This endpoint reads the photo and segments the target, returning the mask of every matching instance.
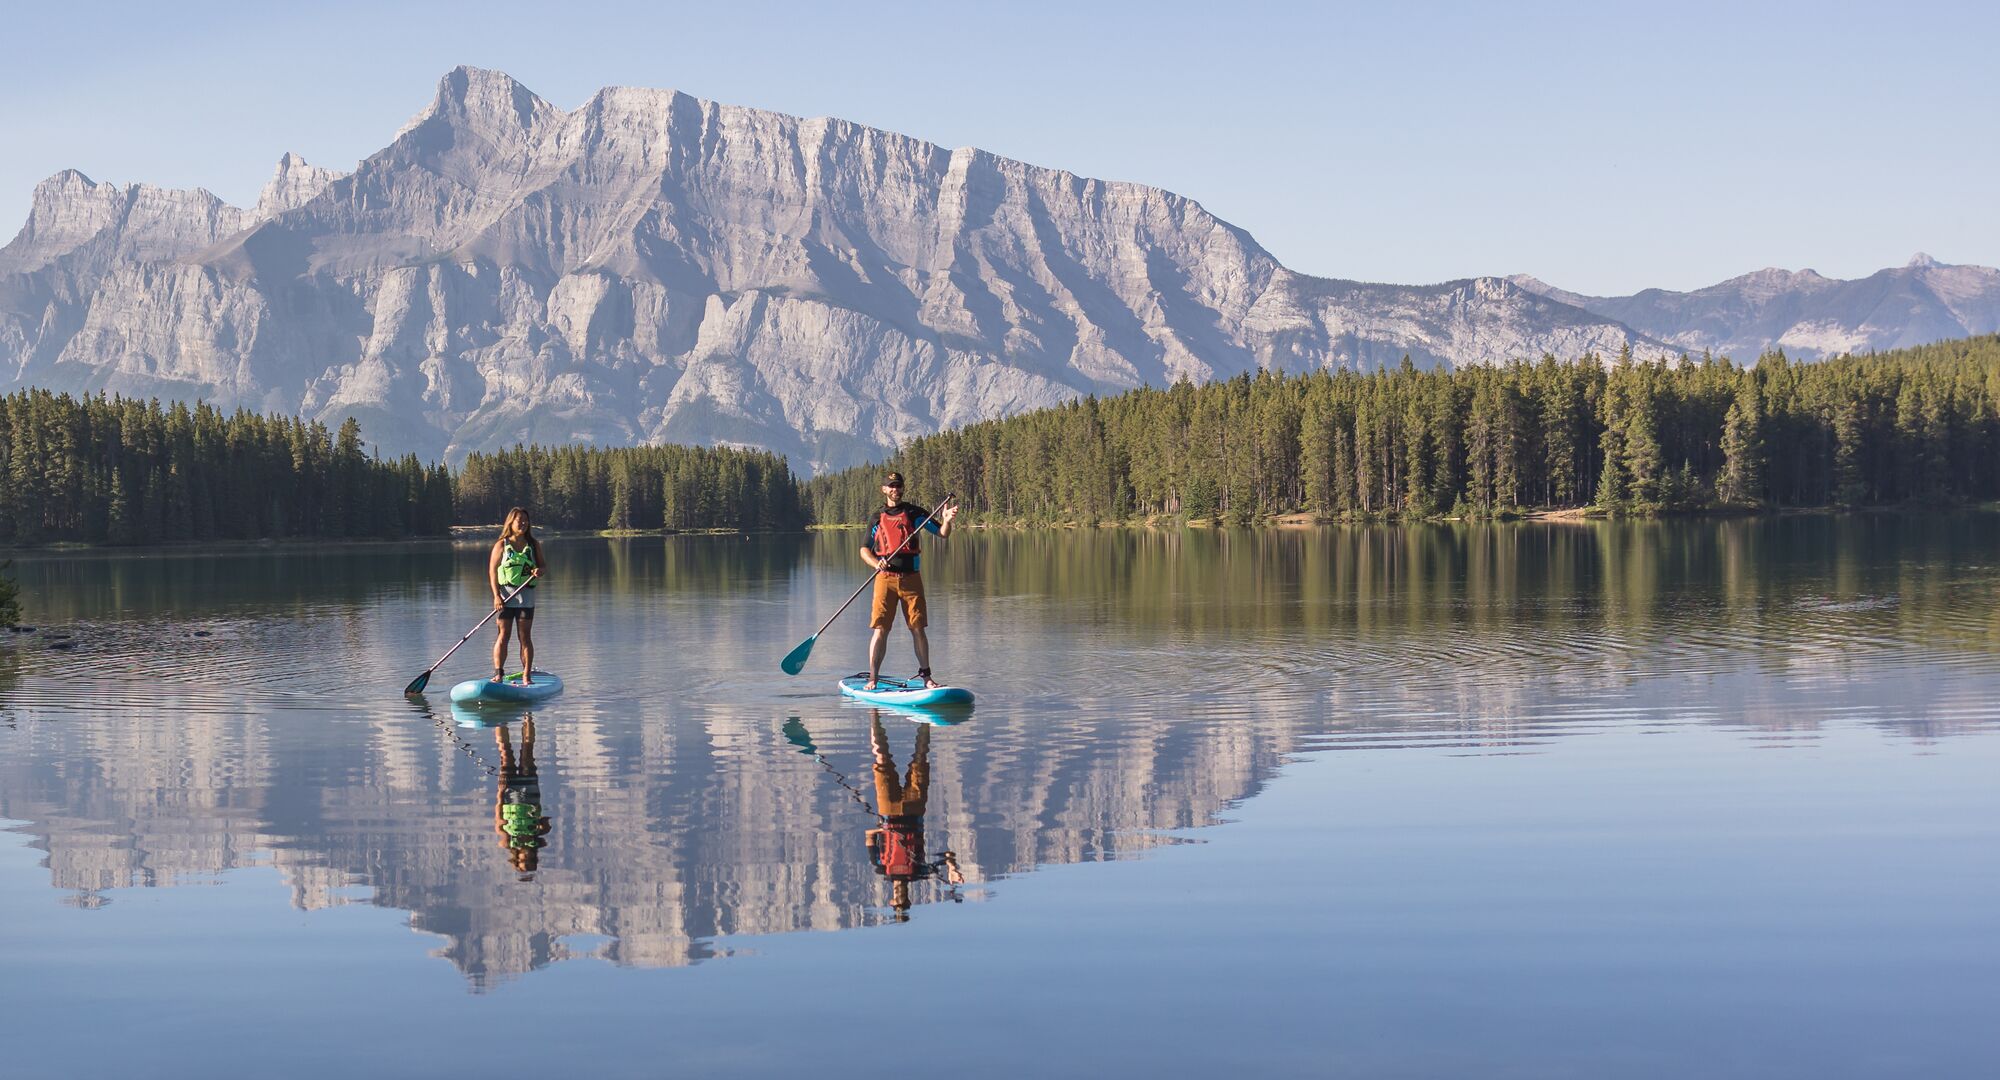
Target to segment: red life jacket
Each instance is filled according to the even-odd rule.
[[[884,874],[892,878],[911,878],[916,874],[923,859],[923,838],[921,828],[895,824],[886,824],[882,834],[882,843],[880,851],[881,868]]]
[[[911,508],[905,506],[893,512],[885,508],[878,516],[873,545],[877,557],[887,558],[892,556],[908,537],[908,542],[894,560],[890,570],[903,570],[913,565],[915,556],[919,553],[920,544],[916,535],[918,523]]]

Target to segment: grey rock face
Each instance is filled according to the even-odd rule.
[[[1651,290],[1624,297],[1596,297],[1567,292],[1523,275],[1510,279],[1519,287],[1618,321],[1689,352],[1709,351],[1748,362],[1768,349],[1781,348],[1792,358],[1815,359],[1840,353],[1901,348],[1945,339],[2000,332],[2000,270],[1979,266],[1942,264],[1920,253],[1906,265],[1854,280],[1829,279],[1809,270],[1794,272],[1770,268],[1687,293]]]
[[[522,441],[669,441],[768,446],[809,471],[853,463],[941,427],[1049,405],[1084,394],[1275,369],[1457,364],[1668,348],[1610,319],[1496,278],[1411,288],[1319,279],[1288,272],[1243,232],[1166,190],[1087,178],[851,124],[716,104],[666,90],[605,89],[576,111],[558,110],[501,73],[459,68],[387,147],[344,176],[287,154],[253,212],[225,206],[208,194],[111,187],[65,172],[42,185],[26,228],[0,255],[0,382],[205,399],[334,420],[353,414],[382,449],[454,456]]]

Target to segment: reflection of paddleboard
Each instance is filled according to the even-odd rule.
[[[974,700],[972,692],[964,688],[944,686],[926,689],[921,678],[901,679],[884,676],[877,680],[878,688],[872,691],[863,689],[869,680],[865,673],[840,679],[839,688],[844,695],[870,703],[891,706],[911,706],[970,705]]]
[[[873,706],[885,712],[913,722],[941,727],[957,725],[971,720],[974,714],[974,707],[968,703],[924,706],[908,706],[886,705]]]
[[[503,682],[489,679],[469,680],[458,684],[451,689],[450,697],[453,702],[463,704],[482,703],[514,703],[538,701],[554,696],[563,690],[563,682],[557,675],[537,669],[533,673],[533,682],[525,686],[520,683],[518,673],[509,676]]]
[[[488,729],[532,718],[533,714],[526,705],[511,705],[503,703],[488,703],[482,706],[476,702],[468,705],[455,703],[450,706],[451,717],[457,726],[465,728]]]

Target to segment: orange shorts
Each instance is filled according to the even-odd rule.
[[[922,581],[919,572],[899,574],[884,572],[876,576],[870,622],[870,628],[882,629],[891,628],[898,605],[903,608],[908,625],[914,630],[927,626],[927,611]]]

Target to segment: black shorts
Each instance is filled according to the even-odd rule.
[[[498,616],[499,621],[504,623],[525,619],[531,622],[535,613],[535,609],[530,607],[523,608],[509,607],[502,607]]]

